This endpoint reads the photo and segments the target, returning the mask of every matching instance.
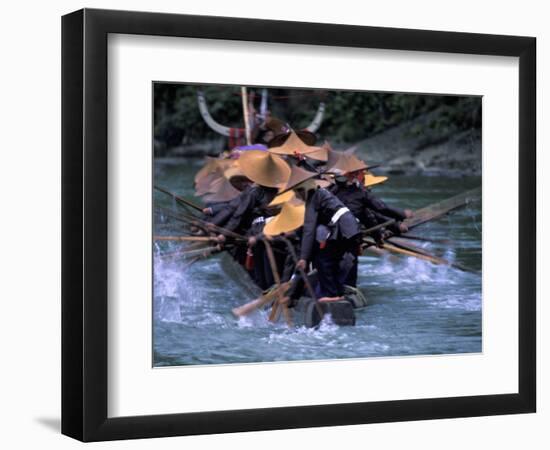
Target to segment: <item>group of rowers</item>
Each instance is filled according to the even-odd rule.
[[[381,245],[386,237],[407,232],[407,227],[402,221],[412,216],[412,211],[391,207],[371,193],[371,186],[386,181],[386,177],[372,175],[367,165],[350,151],[334,151],[328,143],[316,147],[316,135],[305,130],[294,131],[282,121],[272,118],[265,122],[256,137],[254,145],[234,149],[222,158],[210,159],[195,177],[196,194],[202,196],[206,206],[203,211],[205,221],[213,224],[213,229],[226,231],[216,237],[221,246],[227,245],[227,232],[247,237],[246,245],[228,246],[228,251],[249,273],[256,284],[263,290],[272,287],[278,275],[282,283],[302,273],[312,273],[311,281],[317,300],[327,302],[342,300],[347,286],[355,288],[357,283],[358,261],[365,231],[374,228],[370,236],[376,244]],[[263,238],[269,241],[274,250],[277,275],[273,272],[273,261],[269,261],[265,245],[260,245]],[[303,291],[303,283],[289,299],[297,299]]]

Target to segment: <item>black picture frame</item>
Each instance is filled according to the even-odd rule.
[[[494,35],[233,18],[84,9],[62,17],[62,433],[83,441],[91,441],[356,424],[536,412],[536,57],[536,38]],[[108,383],[107,378],[107,270],[108,266],[107,227],[107,37],[109,33],[185,37],[282,43],[507,56],[519,57],[519,243],[519,380],[518,393],[447,398],[438,398],[273,408],[107,418]]]

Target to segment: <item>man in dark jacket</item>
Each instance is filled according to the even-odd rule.
[[[250,237],[248,253],[253,253],[254,265],[250,272],[256,283],[264,290],[274,284],[264,245],[257,245],[254,236],[259,235],[264,227],[266,218],[274,214],[269,205],[278,193],[278,189],[288,180],[290,169],[287,163],[280,157],[267,152],[259,151],[249,151],[240,156],[239,161],[240,168],[247,178],[255,183],[244,191],[216,216],[212,219],[212,223],[222,227],[226,230]],[[246,261],[247,250],[240,246],[240,253],[235,257],[242,265]],[[222,243],[225,239],[223,233],[217,237]]]
[[[318,272],[318,294],[321,301],[340,300],[344,293],[344,284],[355,263],[360,235],[360,229],[357,220],[345,205],[336,197],[324,188],[319,188],[313,179],[317,174],[306,171],[297,167],[293,167],[289,181],[285,189],[293,189],[298,197],[305,201],[305,214],[299,260],[297,266],[305,270],[310,260]]]
[[[397,221],[388,227],[393,234],[399,234],[407,231],[407,226],[401,221],[413,214],[408,210],[402,210],[390,206],[380,199],[376,197],[366,188],[364,175],[369,166],[352,154],[343,152],[332,169],[342,174],[335,178],[335,183],[331,188],[331,192],[342,201],[362,224],[367,229],[386,222],[391,218]],[[357,285],[358,260],[349,274],[346,284],[353,287]],[[380,228],[371,235],[378,242],[383,241],[384,231]]]

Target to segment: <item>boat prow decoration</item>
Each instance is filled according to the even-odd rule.
[[[242,128],[235,128],[224,126],[216,121],[209,112],[204,91],[197,89],[197,98],[199,110],[202,117],[205,122],[212,130],[221,135],[228,137],[234,137],[244,132]],[[320,102],[314,117],[311,123],[305,128],[314,134],[321,126],[324,116],[326,106],[324,102]],[[264,100],[264,96],[262,96],[262,108],[265,108],[267,100]]]

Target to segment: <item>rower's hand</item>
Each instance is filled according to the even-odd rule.
[[[223,234],[219,234],[216,238],[219,243],[221,244],[225,243],[226,239],[226,238]]]
[[[380,234],[379,237],[381,241],[385,241],[383,240],[388,239],[394,235],[395,234],[390,231],[391,230],[383,229]]]
[[[300,259],[296,264],[296,268],[299,270],[305,270],[307,265],[307,264],[306,260],[302,259]]]
[[[413,211],[409,209],[405,209],[404,212],[404,213],[407,219],[408,218],[412,218],[414,216],[414,212]]]
[[[256,245],[257,241],[256,237],[254,236],[252,236],[248,238],[248,246],[250,247],[254,247]]]
[[[208,215],[212,215],[213,213],[212,208],[208,207],[207,207],[202,210],[203,214]]]
[[[408,227],[405,223],[401,222],[400,222],[398,226],[399,230],[401,233],[405,233],[409,231]]]

